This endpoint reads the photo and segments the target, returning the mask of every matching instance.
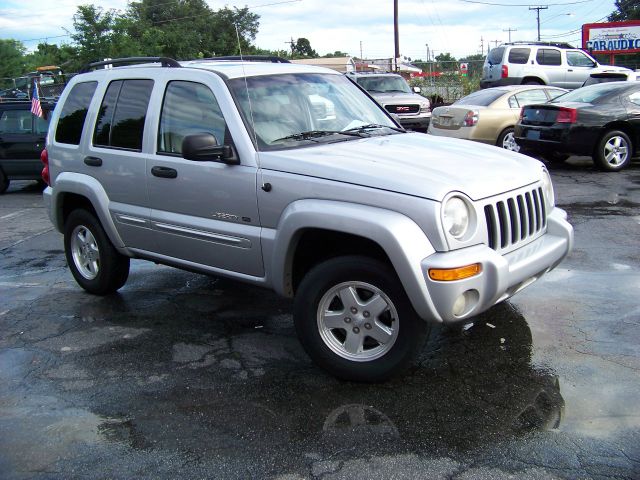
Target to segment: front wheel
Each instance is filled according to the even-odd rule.
[[[92,213],[82,209],[73,211],[66,220],[64,238],[65,253],[69,267],[76,281],[82,288],[91,293],[101,295],[112,293],[124,285],[128,277],[130,263],[129,258],[119,253],[111,243],[99,222]]]
[[[628,166],[631,160],[633,150],[633,146],[629,138],[624,132],[612,130],[606,133],[599,142],[593,155],[593,159],[597,167],[605,171],[618,171]]]
[[[502,132],[498,138],[497,142],[497,146],[498,146],[511,151],[518,152],[520,151],[520,146],[516,143],[514,133],[514,128],[509,127]]]
[[[318,365],[337,377],[347,380],[369,382],[383,381],[399,373],[409,366],[421,349],[429,329],[427,323],[416,314],[394,271],[384,263],[367,257],[347,256],[332,259],[319,264],[306,274],[296,294],[294,305],[294,322],[299,339],[309,355]]]

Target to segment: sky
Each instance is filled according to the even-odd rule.
[[[614,0],[543,0],[531,4],[524,0],[399,0],[400,56],[416,59],[427,59],[427,50],[433,56],[447,52],[457,58],[481,52],[481,44],[486,54],[487,46],[508,41],[510,35],[512,41],[536,40],[536,10],[529,10],[529,6],[549,6],[540,12],[541,40],[562,41],[579,46],[581,41],[581,24],[602,21],[615,9]],[[208,0],[209,6],[214,9],[225,7],[248,7],[260,16],[260,27],[255,43],[259,47],[273,50],[289,48],[288,41],[302,37],[309,39],[312,47],[321,55],[339,50],[354,56],[369,58],[390,58],[394,53],[393,16],[393,0],[250,0],[234,2],[219,2]],[[72,17],[78,5],[91,3],[104,8],[126,9],[127,0],[96,1],[52,0],[0,0],[0,38],[11,38],[22,41],[29,51],[42,42],[62,44],[71,42],[68,32],[72,30]]]

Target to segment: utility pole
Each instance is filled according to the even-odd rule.
[[[360,58],[362,61],[363,57],[363,52],[362,45],[362,41],[360,41]]]
[[[503,32],[508,32],[509,43],[511,43],[511,32],[513,32],[517,31],[517,29],[513,29],[510,27],[507,29],[503,29]]]
[[[394,57],[395,71],[398,71],[397,59],[398,59],[400,55],[399,40],[398,16],[398,0],[394,0],[394,32],[395,50]]]
[[[291,57],[293,57],[294,49],[295,42],[294,41],[292,37],[291,37],[290,41],[286,41],[283,43],[291,45],[290,46],[291,52]]]
[[[501,40],[490,40],[489,43],[494,43],[494,48],[498,46],[499,43],[501,43]]]
[[[537,40],[539,41],[541,40],[540,31],[540,10],[544,10],[548,9],[548,6],[538,6],[536,7],[529,7],[529,10],[536,10],[537,12]]]
[[[481,35],[480,44],[481,50],[481,54],[485,55],[484,54],[484,40],[482,36]]]

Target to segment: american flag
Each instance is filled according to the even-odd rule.
[[[32,92],[31,109],[31,113],[39,117],[44,117],[42,108],[38,92],[37,81],[35,78]]]

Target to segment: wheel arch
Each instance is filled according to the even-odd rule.
[[[390,264],[398,276],[414,308],[423,319],[439,319],[428,292],[425,278],[420,265],[421,260],[436,252],[424,233],[414,221],[400,213],[369,206],[336,201],[314,200],[293,201],[284,211],[272,238],[265,237],[263,247],[266,265],[270,265],[270,283],[277,292],[291,298],[305,271],[324,259],[334,257],[338,254],[366,254]],[[301,249],[319,247],[311,256]],[[338,244],[338,249],[331,249]]]
[[[524,85],[528,83],[529,82],[535,82],[541,85],[547,85],[547,82],[543,79],[537,76],[531,75],[529,75],[522,78],[521,84]]]

